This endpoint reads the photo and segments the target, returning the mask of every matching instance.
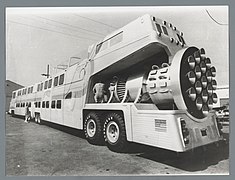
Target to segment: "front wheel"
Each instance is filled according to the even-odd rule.
[[[104,138],[109,149],[113,151],[120,152],[125,152],[127,148],[127,141],[126,134],[125,125],[124,121],[123,116],[117,113],[110,113],[107,117],[105,122],[104,125]]]

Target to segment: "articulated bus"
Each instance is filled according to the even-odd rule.
[[[104,141],[110,150],[120,152],[126,149],[128,142],[133,142],[170,150],[178,152],[184,152],[198,147],[217,142],[222,139],[220,128],[213,110],[213,103],[217,102],[215,75],[216,71],[210,60],[206,55],[205,49],[187,45],[182,32],[170,23],[147,14],[135,20],[106,36],[103,40],[92,45],[88,48],[87,57],[78,63],[70,65],[65,69],[43,81],[13,92],[10,107],[11,114],[24,116],[27,104],[32,116],[39,123],[45,121],[83,130],[89,143],[94,144]]]

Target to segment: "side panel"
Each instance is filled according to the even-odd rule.
[[[64,92],[63,111],[64,125],[75,128],[81,129],[83,128],[82,113],[82,108],[84,107],[84,103],[87,89],[88,80],[90,73],[89,67],[89,63],[90,62],[86,61],[84,63],[78,64],[68,69],[66,73],[66,77],[65,84]]]
[[[133,137],[133,141],[139,143],[145,144],[153,146],[176,151],[183,151],[184,149],[183,144],[180,133],[180,129],[176,120],[175,117],[169,114],[162,114],[156,113],[160,110],[149,110],[152,112],[140,111],[136,111],[135,108],[132,108],[132,113]]]
[[[146,110],[138,109],[134,106],[132,106],[132,121],[133,137],[133,141],[136,142],[153,146],[171,150],[179,152],[185,151],[196,147],[201,146],[215,142],[219,141],[221,138],[216,124],[216,120],[214,114],[210,114],[204,119],[199,122],[194,119],[185,111],[163,110]],[[186,128],[189,130],[189,143],[184,145],[180,120],[184,120],[186,124]]]

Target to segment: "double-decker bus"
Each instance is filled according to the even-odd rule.
[[[26,106],[28,105],[32,116],[39,123],[46,121],[78,129],[83,130],[89,143],[96,144],[105,141],[108,148],[114,151],[123,151],[127,146],[128,142],[134,142],[179,152],[183,152],[198,147],[217,142],[222,138],[215,114],[212,108],[217,101],[215,75],[216,71],[204,49],[187,45],[182,32],[176,28],[173,24],[147,14],[131,22],[125,26],[109,34],[101,41],[90,46],[87,53],[88,57],[75,64],[69,64],[66,69],[41,82],[35,84],[31,86],[20,89],[13,92],[10,108],[10,113],[24,116]]]

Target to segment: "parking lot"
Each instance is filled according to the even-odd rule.
[[[116,153],[111,151],[104,145],[97,146],[89,144],[84,137],[82,131],[72,129],[50,124],[39,125],[33,122],[25,123],[23,119],[18,117],[12,117],[6,114],[6,175],[11,176],[27,175],[28,176],[62,176],[66,175],[75,176],[98,175],[153,175],[176,174],[229,174],[229,151],[228,126],[224,127],[226,141],[220,142],[218,148],[213,144],[204,149],[200,148],[194,151],[181,154],[169,151],[138,144],[131,144],[130,149],[128,153]]]

